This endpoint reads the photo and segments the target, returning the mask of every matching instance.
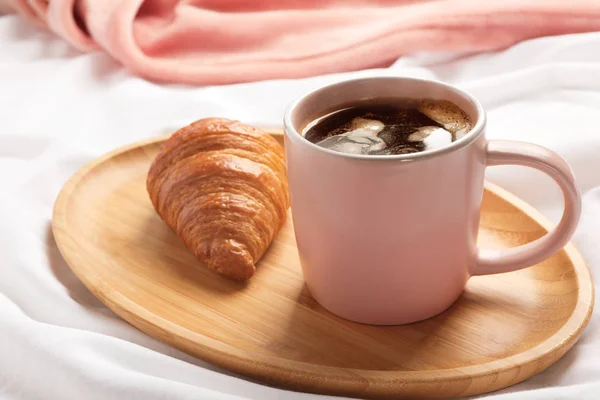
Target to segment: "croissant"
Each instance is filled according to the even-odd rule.
[[[235,280],[247,280],[254,274],[256,264],[285,222],[289,201],[284,155],[282,146],[271,136],[262,130],[229,119],[210,118],[197,121],[173,134],[165,143],[151,165],[147,178],[147,191],[155,209],[168,226],[176,233],[195,256],[211,270]]]

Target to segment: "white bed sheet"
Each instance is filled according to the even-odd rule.
[[[5,399],[287,399],[308,399],[320,397],[270,388],[235,377],[150,338],[115,316],[87,291],[69,269],[56,248],[50,227],[53,202],[63,183],[83,164],[114,147],[166,132],[204,116],[223,116],[278,127],[287,104],[310,88],[352,76],[387,74],[431,77],[454,83],[478,96],[489,112],[489,137],[525,140],[553,148],[572,165],[584,195],[583,219],[573,240],[597,276],[600,270],[600,33],[536,39],[499,53],[472,56],[426,55],[401,59],[388,70],[374,70],[297,80],[281,80],[229,86],[197,88],[157,85],[132,76],[104,54],[80,54],[48,34],[27,26],[13,16],[0,17],[0,398]],[[493,399],[596,399],[600,390],[600,319],[598,309],[577,345],[554,366],[523,383],[488,396]],[[534,171],[515,167],[490,168],[488,178],[530,202],[556,223],[562,210],[561,195],[550,179]]]

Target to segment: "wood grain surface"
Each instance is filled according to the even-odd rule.
[[[303,282],[290,218],[259,264],[255,276],[246,284],[235,283],[213,273],[200,264],[154,212],[145,189],[145,178],[150,163],[164,138],[156,138],[120,149],[98,159],[83,168],[66,183],[55,204],[53,227],[55,238],[64,257],[77,276],[109,308],[130,323],[150,335],[199,358],[265,383],[295,390],[363,398],[446,398],[480,394],[513,385],[547,368],[571,348],[588,322],[593,306],[593,285],[587,266],[572,244],[551,258],[531,268],[506,274],[472,278],[460,299],[445,312],[431,319],[405,326],[377,327],[348,322],[327,312],[313,299]],[[494,248],[512,247],[529,242],[543,235],[552,226],[531,207],[502,189],[488,184],[484,195],[479,245]]]

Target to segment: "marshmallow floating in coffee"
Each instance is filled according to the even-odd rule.
[[[322,147],[339,152],[354,154],[368,154],[383,150],[386,146],[386,142],[376,135],[384,128],[384,124],[380,121],[361,118],[354,118],[351,123],[350,131],[344,133],[328,137],[316,144]]]
[[[408,141],[415,142],[422,142],[425,146],[425,150],[432,150],[438,148],[444,147],[452,143],[453,140],[452,133],[443,128],[439,127],[431,126],[427,126],[419,128],[413,133],[408,136]]]
[[[382,122],[377,120],[369,119],[361,117],[357,117],[352,120],[350,129],[355,130],[364,130],[370,132],[374,134],[378,134],[380,132],[385,128],[385,124]]]
[[[453,103],[448,101],[432,101],[424,100],[419,104],[418,109],[419,111],[439,124],[446,130],[454,134],[454,141],[464,136],[471,130],[472,126],[469,118],[463,110]]]

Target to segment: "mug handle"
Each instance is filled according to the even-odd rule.
[[[554,179],[561,189],[564,196],[564,210],[561,220],[554,230],[542,237],[530,243],[510,249],[501,250],[479,249],[472,275],[485,275],[513,271],[534,265],[556,253],[568,242],[575,230],[581,213],[581,197],[571,169],[564,159],[554,152],[543,147],[523,142],[498,140],[488,142],[487,153],[487,166],[505,165],[510,164],[530,167],[542,171]]]

